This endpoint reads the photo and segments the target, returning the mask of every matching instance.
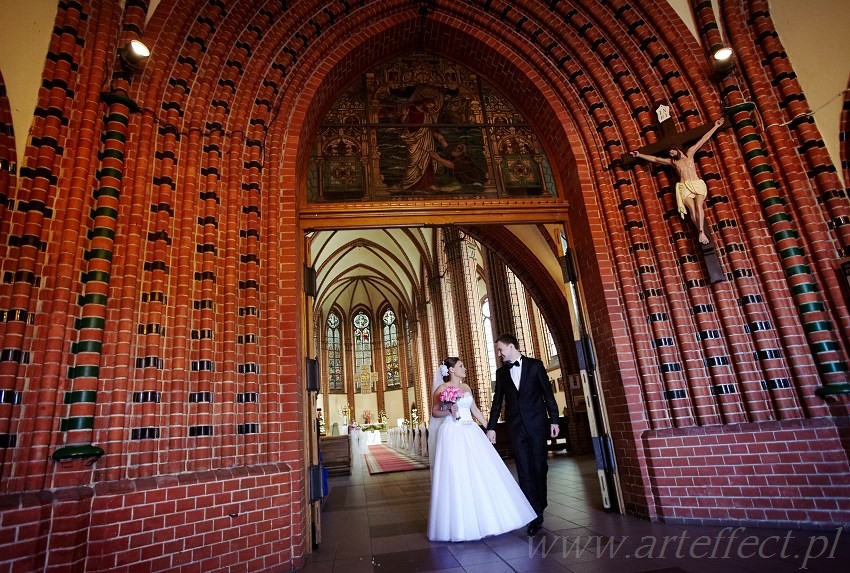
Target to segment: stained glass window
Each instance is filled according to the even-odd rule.
[[[489,299],[485,298],[481,306],[482,316],[482,327],[484,336],[491,381],[495,381],[497,368],[494,342],[492,332],[492,326]]]
[[[557,352],[557,348],[554,341],[551,331],[546,323],[544,322],[545,331],[550,355],[550,359],[558,356]]]
[[[400,387],[399,364],[399,358],[396,316],[392,310],[388,308],[383,315],[383,322],[384,354],[386,373],[386,386],[388,389]]]
[[[338,391],[343,391],[342,365],[341,356],[341,343],[339,326],[340,322],[338,316],[334,313],[330,313],[327,323],[327,346],[329,381],[329,389],[331,392]]]
[[[363,311],[359,311],[354,317],[353,321],[354,331],[354,344],[355,366],[356,388],[358,392],[361,390],[361,374],[365,365],[371,371],[372,360],[371,341],[370,322],[369,318]]]

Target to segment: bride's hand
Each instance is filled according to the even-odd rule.
[[[457,416],[458,408],[456,404],[454,403],[453,403],[450,408],[450,410],[453,416]]]

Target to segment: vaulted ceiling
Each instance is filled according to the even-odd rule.
[[[435,252],[443,246],[435,245],[436,227],[392,227],[349,230],[324,230],[308,232],[310,265],[316,270],[316,294],[314,298],[314,313],[323,319],[334,307],[346,318],[351,318],[358,307],[378,312],[385,303],[398,312],[407,311],[413,314],[425,295],[426,269],[433,268]],[[485,249],[490,245],[510,245],[509,252],[516,252],[514,258],[504,259],[537,301],[545,299],[543,287],[557,289],[549,295],[560,301],[562,272],[552,238],[560,232],[559,225],[509,225],[485,227],[463,227],[464,233],[468,233]],[[533,260],[537,271],[524,267]],[[551,325],[555,317],[548,316],[547,320]]]
[[[351,316],[351,311],[361,305],[374,310],[378,309],[386,302],[397,312],[402,309],[411,309],[416,301],[416,293],[421,291],[424,278],[424,269],[430,265],[433,250],[434,228],[419,227],[415,228],[393,228],[350,230],[320,231],[312,233],[310,237],[310,248],[312,265],[316,270],[316,282],[315,311],[324,317],[334,306],[347,316]]]

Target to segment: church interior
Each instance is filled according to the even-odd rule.
[[[0,571],[460,571],[646,571],[629,561],[531,559],[533,539],[565,539],[569,532],[707,531],[725,550],[736,527],[787,540],[770,570],[830,570],[850,549],[850,425],[850,7],[841,0],[272,0],[0,0],[0,444]],[[489,545],[429,544],[424,527],[430,488],[428,439],[436,368],[446,357],[461,357],[475,402],[489,413],[500,357],[493,343],[505,332],[517,337],[522,354],[543,361],[558,406],[560,435],[549,443],[552,507],[541,538],[509,533]],[[662,563],[672,571],[712,571],[717,564],[709,559]],[[501,421],[494,446],[512,469],[514,453]],[[768,570],[740,553],[730,570]]]

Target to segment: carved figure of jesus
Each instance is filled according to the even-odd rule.
[[[671,166],[677,171],[678,181],[676,185],[676,198],[678,210],[683,218],[689,214],[699,233],[698,239],[701,244],[708,244],[709,240],[704,230],[704,203],[707,197],[707,187],[704,181],[697,176],[694,158],[696,153],[722,125],[724,121],[721,117],[714,124],[696,143],[684,150],[677,146],[671,147],[668,151],[668,157],[661,157],[644,154],[636,150],[630,152],[631,156],[653,163]]]

